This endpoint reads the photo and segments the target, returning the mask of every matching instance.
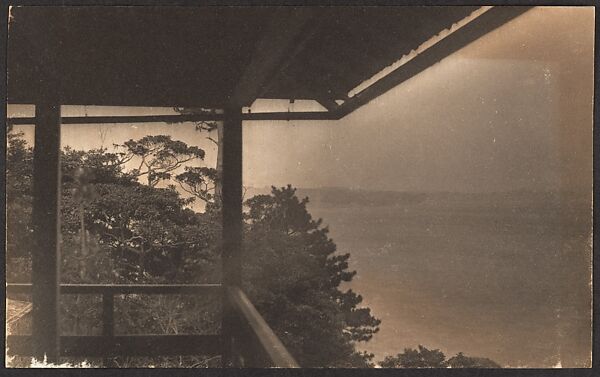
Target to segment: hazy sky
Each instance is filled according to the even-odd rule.
[[[542,187],[591,187],[592,160],[593,48],[594,13],[592,8],[536,8],[473,43],[343,119],[338,121],[320,122],[301,121],[252,124],[245,128],[246,151],[245,155],[246,181],[256,185],[292,183],[299,186],[342,186],[406,190],[456,190],[475,191],[523,189],[538,189]]]
[[[291,184],[301,187],[337,186],[397,190],[485,191],[527,189],[590,189],[592,180],[593,32],[594,14],[592,7],[538,7],[483,37],[339,121],[310,121],[246,122],[244,128],[244,182],[248,187]],[[101,143],[100,127],[107,131],[103,142],[105,146],[152,133],[168,133],[189,143],[198,144],[207,149],[208,163],[214,163],[214,147],[190,125],[139,125],[64,126],[63,143],[78,148],[98,147]],[[134,113],[133,109],[94,109],[88,106],[87,113]],[[82,106],[64,110],[64,115],[83,114]]]

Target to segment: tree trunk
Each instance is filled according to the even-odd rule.
[[[84,206],[83,199],[80,203],[80,221],[81,243],[81,256],[84,257],[87,255],[86,240],[86,236],[84,212]]]
[[[84,210],[84,203],[81,199],[80,206],[80,221],[81,253],[79,261],[79,274],[81,279],[85,279],[86,274],[85,261],[84,259],[87,257],[87,245],[85,225]],[[79,295],[78,298],[79,301]]]
[[[215,181],[215,196],[220,199],[222,194],[222,183],[223,161],[223,122],[218,122],[217,129],[218,137],[217,156],[217,160],[216,167],[218,178],[216,183]]]

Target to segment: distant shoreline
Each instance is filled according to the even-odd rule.
[[[305,188],[299,187],[296,192],[299,198],[309,197],[309,205],[337,206],[356,205],[376,206],[395,205],[418,204],[427,201],[449,201],[458,200],[462,202],[469,201],[493,204],[494,203],[510,204],[537,203],[541,205],[560,206],[565,205],[591,205],[593,192],[579,191],[535,191],[523,190],[488,192],[415,191],[374,190],[338,187],[323,187]],[[245,200],[256,195],[267,194],[271,192],[271,187],[248,187],[246,191]]]

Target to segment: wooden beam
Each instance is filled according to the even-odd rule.
[[[295,61],[300,53],[305,49],[307,44],[316,36],[321,29],[322,25],[326,22],[327,17],[323,10],[308,19],[310,19],[307,23],[305,31],[301,36],[299,42],[295,44],[292,51],[284,58],[279,66],[275,71],[270,80],[264,85],[259,94],[259,97],[263,98],[263,96],[271,90],[276,82],[281,76]]]
[[[328,110],[328,112],[335,112],[339,106],[334,99],[321,97],[316,100],[318,103]]]
[[[207,121],[222,121],[224,118],[223,114],[214,114],[210,115],[204,114],[196,115],[159,115],[137,116],[94,116],[72,117],[61,117],[61,124],[80,124],[82,125],[136,123],[177,123]],[[252,120],[256,121],[263,120],[331,120],[336,119],[335,115],[326,111],[309,111],[305,112],[276,112],[246,113],[242,114],[242,120]],[[15,117],[7,119],[7,125],[35,125],[35,117]]]
[[[221,284],[60,284],[60,294],[95,294],[99,295],[108,294],[114,295],[131,294],[199,294],[218,293],[221,289]],[[7,293],[19,294],[27,294],[32,292],[32,285],[27,283],[9,283],[6,288]]]
[[[114,295],[111,293],[104,293],[102,296],[102,336],[106,338],[114,337]],[[105,368],[115,367],[114,363],[114,359],[107,357],[103,357],[102,363]]]
[[[296,368],[300,367],[273,331],[268,325],[242,290],[236,287],[227,287],[227,297],[235,312],[239,317],[243,328],[251,337],[251,344],[244,344],[245,352],[251,354],[244,359],[267,361],[268,365],[245,365],[251,367],[265,367]]]
[[[115,336],[60,336],[61,345],[60,356],[83,357],[135,356],[199,355],[211,356],[220,354],[220,335],[119,335]],[[31,355],[33,337],[24,335],[9,335],[7,339],[7,346],[11,355]]]
[[[494,7],[470,21],[459,29],[423,51],[411,60],[401,66],[352,97],[339,107],[336,113],[336,118],[340,119],[403,82],[415,76],[429,67],[462,48],[480,37],[499,27],[530,9],[530,6],[494,6]]]
[[[60,104],[37,104],[36,111],[35,142],[33,160],[33,210],[32,214],[34,246],[32,252],[32,333],[34,341],[33,348],[34,356],[41,359],[45,356],[51,361],[57,361],[59,354],[59,308],[60,252],[60,209],[61,189],[60,166]]]
[[[299,43],[302,33],[306,31],[305,26],[316,10],[307,7],[279,7],[274,13],[270,23],[265,29],[262,37],[257,43],[250,61],[228,101],[231,108],[249,106],[261,94],[269,79],[274,77],[278,69],[288,55],[293,54],[294,47]]]
[[[296,120],[334,120],[339,119],[337,113],[332,112],[328,111],[309,111],[305,112],[281,112],[259,113],[247,113],[242,115],[242,120],[253,121],[280,120],[285,120],[289,121]]]
[[[74,116],[61,118],[61,124],[80,124],[131,123],[154,123],[158,122],[169,123],[192,122],[207,121],[215,121],[224,119],[222,114],[183,114],[179,115],[152,115],[130,116]],[[7,124],[18,125],[27,125],[34,124],[34,118],[28,117],[7,118]]]
[[[242,150],[242,127],[241,108],[229,108],[225,110],[223,126],[223,141],[221,146],[223,150],[222,171],[222,280],[225,286],[241,286],[242,262]],[[222,329],[222,367],[234,366],[232,357],[233,337],[236,332],[236,325],[235,316],[223,292],[222,301],[223,306]]]
[[[242,126],[241,109],[226,109],[223,127],[223,141],[222,145],[223,151],[222,194],[222,207],[223,227],[222,231],[223,253],[223,284],[228,285],[241,285],[241,258],[242,236]]]

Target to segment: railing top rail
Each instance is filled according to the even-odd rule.
[[[64,294],[157,294],[183,294],[205,292],[213,290],[218,290],[222,288],[222,284],[60,284],[60,292]],[[8,293],[30,293],[32,288],[32,283],[9,283],[5,285]]]
[[[288,368],[298,368],[299,366],[293,357],[289,352],[253,305],[249,299],[241,289],[237,287],[227,287],[226,292],[229,300],[235,309],[241,316],[245,323],[250,327],[266,353],[275,367]]]
[[[123,356],[156,356],[179,355],[219,355],[221,348],[221,336],[212,334],[179,334],[175,335],[137,334],[127,334],[129,335],[106,336],[60,336],[61,356],[90,357]],[[7,340],[8,354],[26,356],[32,354],[33,337],[28,335],[8,335]]]

